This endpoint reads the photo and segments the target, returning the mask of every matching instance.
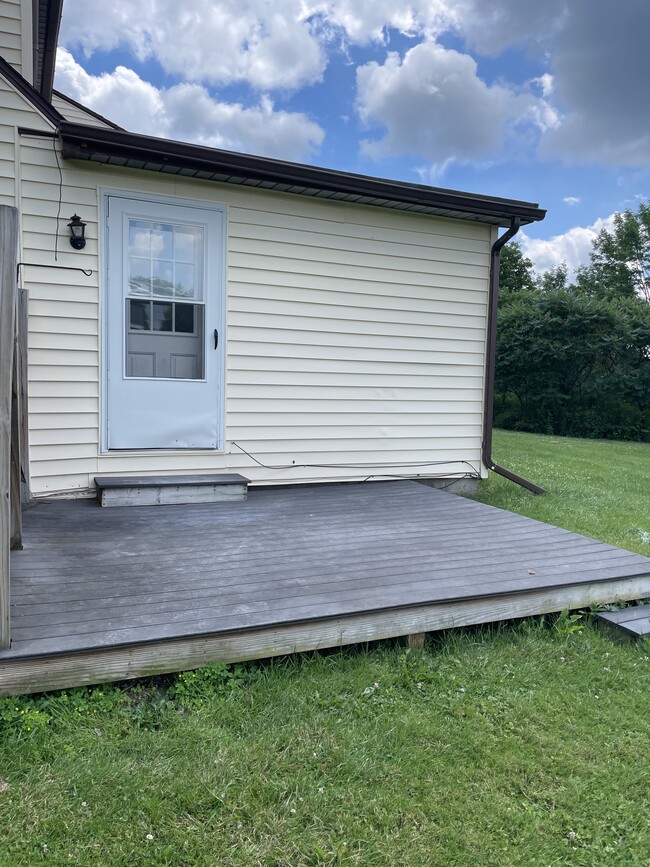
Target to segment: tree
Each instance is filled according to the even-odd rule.
[[[568,267],[565,261],[557,265],[552,267],[542,274],[539,280],[539,287],[545,291],[568,289]]]
[[[495,421],[502,426],[545,433],[592,437],[650,440],[650,305],[638,298],[606,300],[575,291],[570,287],[521,294],[501,311],[497,340],[497,355]]]
[[[533,269],[533,262],[524,256],[519,243],[513,241],[502,248],[500,256],[499,284],[500,290],[500,304],[507,304],[518,292],[536,290],[536,279]]]
[[[627,210],[614,216],[614,225],[612,230],[603,229],[594,241],[591,256],[591,265],[578,273],[578,284],[581,289],[589,294],[598,294],[604,297],[632,297],[637,295],[650,303],[650,204],[641,203],[636,213]]]

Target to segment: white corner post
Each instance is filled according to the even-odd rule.
[[[12,425],[12,401],[17,283],[18,211],[15,207],[0,206],[0,650],[10,647],[10,552],[12,532],[11,459]]]

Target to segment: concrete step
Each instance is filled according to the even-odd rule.
[[[244,501],[247,497],[248,479],[238,474],[195,474],[189,475],[141,476],[97,476],[95,480],[100,505],[105,507],[205,503]]]

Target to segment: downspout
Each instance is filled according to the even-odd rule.
[[[499,290],[500,250],[519,230],[521,223],[520,217],[513,217],[507,231],[496,240],[491,249],[490,262],[486,359],[486,376],[484,396],[484,408],[482,458],[484,465],[490,470],[537,494],[545,494],[544,489],[495,463],[492,457],[492,439],[494,392],[495,382],[496,348],[497,323]]]

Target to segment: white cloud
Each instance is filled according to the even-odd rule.
[[[163,116],[163,104],[160,91],[149,83],[144,81],[133,71],[122,66],[116,68],[113,73],[96,76],[91,76],[79,65],[67,50],[59,48],[57,52],[55,85],[59,90],[107,117],[122,126],[132,131],[156,134],[153,129],[154,118]]]
[[[488,85],[478,76],[476,62],[468,55],[444,48],[432,41],[425,41],[410,49],[402,59],[397,53],[389,53],[384,64],[373,62],[357,68],[357,108],[366,126],[379,126],[385,130],[383,138],[363,142],[364,152],[376,158],[395,153],[425,157],[438,167],[451,160],[477,160],[492,157],[500,151],[507,135],[519,124],[544,129],[558,122],[552,110],[545,101],[528,93],[518,93],[501,84]]]
[[[647,35],[650,30],[650,4],[645,0],[628,0],[622,5],[605,0],[496,0],[446,0],[448,19],[468,49],[483,55],[497,56],[508,47],[521,47],[549,68],[537,81],[544,97],[553,98],[555,109],[562,122],[550,127],[542,138],[541,155],[573,161],[632,166],[650,164],[650,129],[648,125],[648,81],[650,77],[650,53],[647,49]]]
[[[326,19],[332,26],[340,29],[346,39],[355,44],[363,44],[373,41],[385,42],[388,28],[410,36],[435,36],[449,27],[451,19],[449,5],[445,0],[413,0],[401,3],[394,0],[313,0],[309,5],[309,15],[317,14]]]
[[[533,80],[540,85],[543,97],[550,97],[552,94],[554,89],[553,76],[548,73],[544,73],[538,78]]]
[[[555,98],[564,115],[564,122],[546,137],[542,154],[578,162],[594,161],[602,164],[647,165],[650,161],[650,128],[648,124],[648,81],[650,77],[650,54],[647,43],[647,35],[650,30],[650,5],[644,0],[629,0],[622,6],[607,0],[591,0],[591,2],[572,2],[551,49],[551,63],[554,68]]]
[[[530,238],[523,230],[519,236],[523,253],[533,261],[535,270],[540,273],[563,263],[567,264],[570,278],[578,267],[589,264],[593,242],[602,229],[612,230],[614,223],[614,214],[604,218],[599,218],[589,226],[583,227],[579,226],[573,227],[566,232],[545,240]]]
[[[219,0],[194,0],[180,5],[176,0],[110,0],[85,0],[83,16],[75,3],[67,3],[64,8],[59,41],[63,47],[80,47],[87,56],[120,47],[127,47],[141,60],[155,58],[166,72],[184,79],[219,84],[244,81],[263,91],[278,88],[293,89],[321,79],[327,61],[323,48],[305,16],[305,10],[301,0],[285,0],[276,7],[267,0]]]
[[[568,0],[516,0],[488,0],[448,0],[445,4],[448,21],[465,41],[469,48],[483,55],[496,56],[508,47],[521,44],[531,53],[541,53],[544,49],[545,37],[555,32],[561,27],[565,17]]]
[[[156,61],[167,74],[183,81],[217,85],[245,82],[261,93],[289,91],[322,81],[331,54],[352,45],[387,44],[391,29],[422,41],[402,58],[392,55],[358,69],[359,108],[366,121],[387,129],[383,140],[365,144],[366,151],[376,156],[394,153],[417,155],[441,164],[450,159],[475,160],[497,153],[516,124],[526,123],[540,132],[525,139],[528,155],[539,145],[539,153],[546,158],[634,166],[650,165],[650,128],[647,121],[647,83],[650,78],[650,53],[647,49],[647,34],[650,30],[650,4],[645,0],[625,0],[624,8],[607,0],[365,0],[197,0],[180,5],[176,0],[86,0],[82,16],[76,3],[66,0],[60,35],[61,45],[81,49],[86,55],[118,48],[131,51],[141,60]],[[540,67],[538,76],[527,83],[506,79],[490,85],[480,80],[472,55],[498,57],[512,46],[527,53]],[[452,33],[462,47],[455,52],[432,46],[440,35]],[[471,112],[476,112],[476,124],[470,124]],[[403,93],[407,104],[397,105]],[[417,71],[424,79],[418,88]]]
[[[213,99],[205,88],[197,84],[179,84],[167,89],[158,89],[141,79],[135,72],[124,67],[117,67],[114,72],[95,76],[89,75],[65,49],[58,49],[56,87],[82,103],[132,131],[174,139],[187,140],[209,146],[270,156],[290,160],[303,160],[318,150],[324,138],[323,130],[303,114],[275,110],[271,101],[263,96],[254,107],[245,107],[238,103],[226,103]]]
[[[581,198],[579,197],[572,196],[568,196],[563,198],[564,203],[565,203],[570,206],[573,206],[578,204],[581,202]]]

